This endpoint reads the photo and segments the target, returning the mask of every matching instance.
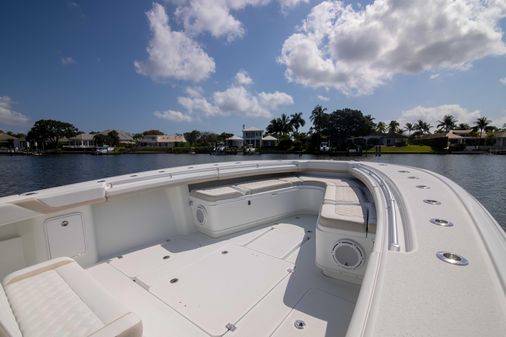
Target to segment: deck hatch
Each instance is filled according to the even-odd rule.
[[[241,246],[231,245],[226,245],[210,254],[167,276],[167,280],[176,278],[180,281],[176,283],[163,282],[155,285],[148,290],[166,304],[174,309],[212,336],[220,336],[229,331],[228,326],[234,325],[283,279],[290,274],[287,270],[293,268],[293,264],[252,250]],[[228,254],[221,254],[226,250]]]

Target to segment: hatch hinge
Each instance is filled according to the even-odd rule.
[[[226,326],[226,327],[228,330],[233,332],[234,331],[237,329],[235,325],[231,323],[228,323]]]

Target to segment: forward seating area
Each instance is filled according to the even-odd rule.
[[[64,336],[73,337],[104,337],[109,336],[138,337],[142,336],[142,324],[139,318],[125,307],[121,305],[95,280],[71,258],[57,258],[15,272],[6,277],[0,289],[0,336],[13,337]]]
[[[218,186],[208,187],[192,187],[190,193],[190,201],[195,222],[198,230],[213,237],[217,237],[273,220],[295,213],[319,213],[322,226],[364,233],[375,231],[375,209],[369,193],[366,188],[357,181],[349,179],[331,178],[307,176],[289,176],[275,179],[266,179],[249,182],[230,184],[224,183]]]
[[[370,194],[366,187],[357,180],[332,177],[304,176],[288,176],[243,182],[228,183],[223,182],[219,185],[190,187],[190,203],[196,227],[201,232],[216,238],[295,214],[318,214],[316,229],[316,265],[328,276],[360,284],[365,271],[367,259],[373,247],[376,228],[376,210]]]

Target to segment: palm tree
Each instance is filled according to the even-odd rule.
[[[298,132],[299,128],[304,126],[305,125],[305,121],[302,116],[302,112],[298,112],[300,113],[295,113],[290,116],[290,123],[292,127],[293,128],[294,128],[296,133],[298,134]]]
[[[392,134],[397,133],[399,130],[399,123],[395,120],[391,120],[393,121],[390,121],[388,128],[389,131],[388,132]]]
[[[285,114],[282,114],[281,117],[277,118],[271,120],[269,125],[267,126],[266,131],[268,134],[277,135],[285,135],[290,133],[293,131],[293,127],[289,116]]]
[[[447,133],[451,130],[455,128],[456,126],[457,121],[454,116],[450,115],[445,115],[442,120],[438,121],[440,120],[436,121],[438,122],[437,128],[441,130],[443,130]]]
[[[432,127],[430,124],[422,120],[418,120],[414,127],[416,130],[421,132],[421,134],[430,134],[430,130]]]
[[[327,109],[319,105],[318,105],[312,110],[311,114],[310,119],[313,124],[313,129],[316,134],[320,134],[327,126],[328,119],[328,115],[325,112]]]
[[[379,133],[385,133],[386,129],[386,124],[384,122],[380,121],[377,125],[376,127],[376,131]]]
[[[283,134],[288,134],[292,132],[293,131],[293,127],[291,123],[291,120],[289,116],[283,113],[279,119],[280,124],[281,128]]]
[[[470,129],[470,126],[466,123],[460,123],[456,128],[456,129],[461,130],[466,130]]]
[[[412,123],[407,122],[405,125],[405,130],[408,131],[408,136],[410,136],[412,131],[414,130],[414,127]]]
[[[475,123],[476,127],[480,130],[480,139],[482,138],[483,130],[492,122],[485,117],[481,117],[477,119]]]

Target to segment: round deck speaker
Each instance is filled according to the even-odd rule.
[[[205,225],[207,221],[207,212],[205,207],[201,205],[200,205],[196,208],[195,213],[195,218],[198,224],[203,225]]]
[[[352,240],[347,239],[343,239],[338,241],[333,248],[332,253],[335,262],[341,267],[347,269],[354,270],[360,267],[363,263],[365,259],[365,255],[363,250],[361,246],[357,243]]]

